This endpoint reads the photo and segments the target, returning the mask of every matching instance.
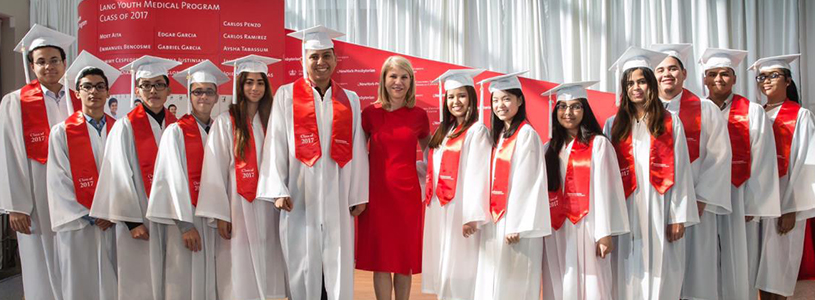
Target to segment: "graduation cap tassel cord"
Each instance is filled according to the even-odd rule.
[[[29,65],[27,62],[27,54],[28,52],[23,47],[22,56],[23,67],[25,75],[25,80],[26,84],[29,84],[31,82],[30,77]]]

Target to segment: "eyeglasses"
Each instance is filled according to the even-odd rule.
[[[151,91],[154,87],[157,91],[161,91],[165,90],[168,86],[166,83],[158,82],[160,83],[150,84],[146,83],[139,85],[139,88],[144,91],[147,92]]]
[[[777,72],[773,72],[772,74],[768,75],[763,75],[763,74],[756,76],[756,81],[760,83],[765,81],[768,78],[772,80],[772,81],[776,81],[779,78],[786,75],[781,74]]]
[[[582,111],[583,109],[583,105],[579,103],[575,103],[577,104],[568,105],[564,104],[558,104],[556,105],[556,109],[559,111],[565,111],[569,110],[576,111]]]
[[[216,91],[212,90],[203,90],[198,89],[191,91],[191,94],[197,97],[200,97],[205,95],[209,97],[217,96],[216,95]]]
[[[60,64],[63,60],[62,59],[54,58],[47,61],[43,59],[36,61],[34,64],[40,67],[44,67],[48,65],[52,65],[52,66]]]
[[[86,92],[90,92],[94,89],[96,89],[96,91],[103,92],[107,90],[108,88],[106,84],[104,83],[99,83],[95,85],[88,83],[84,83],[86,84],[81,84],[79,87],[80,90]]]

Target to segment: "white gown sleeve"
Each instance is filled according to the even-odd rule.
[[[625,195],[616,153],[610,141],[602,136],[595,136],[593,144],[591,179],[591,194],[592,204],[590,208],[593,212],[594,236],[597,242],[602,237],[620,235],[629,232],[629,227]]]
[[[745,216],[774,217],[780,217],[780,196],[777,160],[774,135],[771,122],[767,117],[763,108],[759,105],[751,103],[749,115],[751,130],[750,134],[751,144],[751,176],[745,183],[744,202]]]
[[[781,196],[781,213],[796,212],[796,220],[800,221],[815,217],[815,126],[812,113],[804,107],[799,112],[790,152],[790,171],[788,175],[790,179],[784,195]]]
[[[155,164],[154,179],[149,198],[146,217],[152,221],[160,223],[174,225],[176,220],[185,222],[193,223],[193,208],[191,204],[191,195],[189,191],[189,182],[187,176],[187,170],[184,134],[180,127],[176,124],[171,124],[165,131],[162,136]]]
[[[234,171],[230,168],[233,159],[232,144],[231,121],[227,112],[218,117],[211,129],[204,150],[204,156],[199,194],[195,215],[199,217],[203,217],[231,222],[230,196],[231,192],[229,172]]]
[[[65,130],[64,123],[60,123],[52,128],[49,139],[49,149],[47,167],[47,174],[46,178],[48,187],[47,191],[49,208],[52,228],[54,232],[81,229],[88,225],[88,222],[83,222],[81,218],[89,213],[88,209],[81,205],[76,198],[67,146],[67,138]]]
[[[15,91],[4,96],[0,105],[0,142],[0,213],[16,212],[30,215],[33,209],[34,201],[29,180],[31,176],[22,133],[22,123],[19,91]]]
[[[345,167],[350,167],[352,175],[348,199],[349,208],[361,204],[369,202],[368,196],[369,192],[369,167],[367,147],[367,139],[361,124],[361,111],[358,97],[355,92],[346,91],[348,97],[351,102],[353,117],[353,158]]]
[[[479,224],[483,224],[491,220],[489,209],[489,192],[490,160],[492,147],[488,131],[484,125],[477,122],[468,131],[468,135],[465,140],[462,151],[466,151],[466,156],[461,157],[460,165],[462,164],[467,168],[464,170],[460,170],[458,184],[463,184],[462,193],[462,204],[463,206],[462,225],[471,222],[476,222]]]
[[[267,201],[273,201],[273,199],[281,197],[290,197],[288,186],[289,158],[289,151],[288,134],[286,114],[291,105],[285,105],[290,97],[287,92],[292,89],[282,86],[275,95],[271,115],[268,122],[261,162],[258,187],[257,198]]]
[[[669,198],[669,209],[668,224],[674,224],[684,223],[686,227],[696,224],[700,221],[697,207],[692,173],[684,130],[678,115],[672,114],[673,119],[674,141],[674,167],[675,165],[674,185],[666,194]]]
[[[731,184],[731,166],[732,154],[727,124],[717,106],[709,100],[702,100],[702,104],[703,131],[702,135],[707,138],[705,149],[700,149],[705,153],[698,158],[700,160],[699,173],[694,186],[697,201],[707,204],[704,210],[716,214],[727,214],[731,212],[730,188],[724,188]]]
[[[115,123],[108,136],[105,147],[105,157],[102,164],[90,214],[93,217],[114,221],[144,223],[143,215],[134,179],[133,166],[138,167],[138,163],[133,138],[133,132],[128,119],[124,118]]]
[[[548,184],[542,143],[538,135],[531,126],[525,126],[518,129],[519,130],[512,159],[512,167],[517,169],[511,170],[510,189],[507,199],[506,226],[506,233],[518,233],[523,238],[533,238],[545,236],[551,234],[551,226],[547,185]]]

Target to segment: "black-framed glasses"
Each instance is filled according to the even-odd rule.
[[[103,92],[107,90],[108,88],[106,84],[102,82],[103,83],[98,83],[95,85],[88,83],[80,84],[79,87],[80,90],[86,92],[90,92],[94,89],[96,89],[96,91]]]
[[[578,103],[577,103],[570,105],[563,104],[561,103],[562,104],[558,104],[554,107],[559,111],[565,111],[569,110],[576,111],[582,111],[584,107],[583,106],[582,104]]]
[[[42,59],[38,60],[34,63],[34,64],[40,67],[44,67],[48,65],[55,66],[53,65],[57,65],[63,62],[63,60],[58,58],[53,58],[49,60]]]
[[[769,78],[770,79],[773,81],[775,81],[779,78],[786,75],[776,72],[774,72],[769,75],[767,75],[761,74],[755,77],[756,81],[760,83],[765,81],[765,80]]]
[[[217,94],[215,90],[211,90],[209,89],[205,90],[198,89],[191,91],[191,94],[197,97],[205,96],[212,97],[216,96]]]
[[[161,91],[165,90],[168,86],[168,84],[161,82],[159,82],[154,84],[144,83],[140,85],[139,86],[140,89],[147,92],[151,91],[154,87],[157,91]]]

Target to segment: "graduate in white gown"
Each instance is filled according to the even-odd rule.
[[[620,75],[620,106],[616,116],[607,119],[604,130],[614,145],[620,166],[626,198],[629,219],[630,233],[618,236],[616,240],[616,254],[612,255],[614,272],[614,299],[679,299],[684,275],[685,255],[685,242],[683,238],[686,227],[698,223],[699,218],[693,186],[693,181],[683,127],[679,117],[666,110],[658,98],[657,82],[651,68],[666,58],[665,54],[631,46],[612,66]]]
[[[760,243],[759,224],[761,218],[776,217],[780,216],[780,205],[778,191],[778,178],[774,137],[772,133],[772,124],[767,118],[761,106],[732,91],[737,79],[735,69],[747,55],[747,51],[740,50],[707,48],[700,59],[704,74],[704,83],[709,92],[708,98],[720,108],[721,115],[727,122],[729,140],[732,153],[731,174],[731,214],[717,216],[719,241],[718,270],[718,299],[757,299],[758,292],[754,287],[759,258]]]
[[[211,130],[205,147],[200,187],[200,194],[194,216],[207,219],[209,226],[217,226],[219,237],[216,243],[216,268],[218,293],[221,299],[253,300],[258,299],[286,298],[286,284],[284,264],[278,230],[279,215],[272,203],[257,198],[259,167],[262,162],[260,152],[263,147],[265,134],[268,130],[265,125],[269,119],[272,102],[272,93],[268,78],[268,65],[280,60],[256,55],[250,55],[223,63],[234,67],[233,101],[228,110],[217,117]]]
[[[626,204],[618,161],[612,143],[604,136],[589,104],[586,88],[596,83],[595,81],[562,84],[546,92],[543,96],[556,95],[557,100],[551,113],[552,123],[552,138],[545,146],[549,196],[554,230],[551,235],[544,238],[545,255],[543,265],[543,299],[613,299],[612,292],[613,274],[611,254],[614,250],[613,237],[629,232]]]
[[[700,223],[687,229],[685,236],[686,246],[685,274],[682,290],[681,299],[702,299],[711,300],[718,299],[717,257],[710,254],[718,252],[718,224],[716,220],[718,215],[725,215],[731,213],[730,189],[724,188],[730,181],[731,152],[727,137],[727,125],[719,110],[712,101],[701,98],[683,87],[688,75],[684,64],[692,61],[690,57],[693,49],[692,44],[654,44],[651,49],[669,55],[653,69],[659,86],[659,96],[668,111],[678,116],[682,123],[686,138],[693,176],[695,195],[699,212]]]
[[[543,145],[536,131],[526,120],[526,102],[518,76],[526,72],[520,72],[485,79],[480,84],[490,83],[489,89],[492,108],[491,120],[492,128],[491,132],[492,144],[490,206],[491,216],[481,230],[474,299],[495,300],[499,299],[528,300],[539,300],[543,251],[543,236],[551,233],[548,194],[546,190],[547,176],[543,153]]]
[[[801,54],[795,54],[763,58],[758,60],[749,68],[756,73],[757,86],[762,95],[766,96],[765,112],[772,123],[776,149],[778,169],[781,216],[777,218],[767,218],[761,220],[762,245],[755,287],[760,290],[761,299],[783,299],[793,295],[801,263],[806,220],[815,216],[815,147],[815,124],[812,113],[808,109],[801,107],[798,91],[792,78],[790,63],[799,58]]]
[[[424,201],[427,206],[425,214],[422,260],[422,292],[436,295],[438,299],[474,299],[481,232],[479,228],[492,220],[489,210],[491,141],[487,127],[479,121],[478,102],[473,78],[485,70],[456,69],[447,71],[434,81],[443,86],[444,92],[439,93],[441,123],[432,136],[429,145]]]
[[[215,248],[217,229],[213,226],[209,226],[204,218],[194,216],[198,199],[205,145],[212,123],[211,112],[218,99],[218,86],[228,81],[228,76],[209,60],[206,60],[176,74],[172,77],[187,88],[190,111],[175,123],[169,125],[162,136],[157,155],[154,173],[154,181],[149,198],[146,216],[150,221],[167,225],[164,240],[165,247],[164,272],[164,299],[171,300],[193,299],[212,300],[219,299],[216,293]]]
[[[163,269],[164,247],[163,240],[164,228],[162,224],[152,222],[145,218],[150,190],[152,186],[154,165],[160,139],[165,128],[177,120],[163,107],[170,93],[168,70],[180,64],[175,61],[146,55],[121,68],[131,73],[131,89],[138,87],[138,96],[144,101],[132,110],[127,117],[118,120],[109,134],[105,149],[105,158],[102,163],[98,182],[89,216],[117,222],[116,233],[118,276],[118,299],[123,300],[127,299],[140,300],[148,299],[159,300],[164,299]]]
[[[303,41],[303,59],[304,77],[280,87],[276,93],[262,160],[259,196],[263,201],[273,200],[280,211],[280,236],[286,263],[292,300],[328,299],[332,300],[353,299],[354,267],[354,217],[363,212],[368,201],[368,159],[365,134],[362,128],[359,98],[355,92],[343,88],[332,77],[337,65],[337,57],[331,39],[343,35],[320,25],[290,35]]]
[[[9,214],[9,226],[16,234],[22,270],[23,292],[27,299],[41,300],[62,299],[57,258],[47,198],[46,167],[48,156],[48,138],[51,127],[67,118],[73,111],[73,107],[81,107],[72,103],[72,98],[61,82],[66,68],[65,49],[73,43],[74,38],[40,25],[35,24],[14,49],[23,54],[27,84],[20,89],[5,95],[0,103],[0,161],[0,213]],[[28,82],[29,68],[33,70],[36,80]]]
[[[104,113],[104,107],[109,95],[109,88],[121,74],[118,70],[87,52],[83,51],[66,72],[68,84],[82,102],[81,110],[74,113],[65,121],[54,126],[50,134],[47,168],[48,197],[52,226],[55,230],[63,300],[97,300],[116,299],[117,293],[115,233],[112,221],[88,217],[95,190],[107,136],[115,121],[112,117]]]

